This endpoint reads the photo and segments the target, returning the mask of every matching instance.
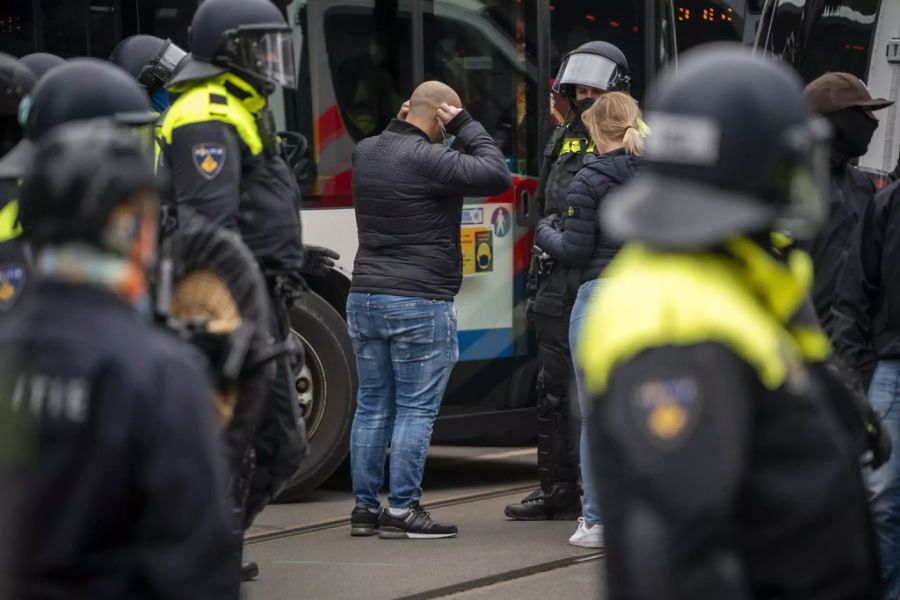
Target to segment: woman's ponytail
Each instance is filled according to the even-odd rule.
[[[599,97],[594,103],[589,110],[585,111],[582,118],[596,144],[615,145],[622,145],[628,154],[639,155],[644,152],[644,141],[641,133],[642,121],[642,115],[637,103],[632,97],[625,93],[619,92],[610,92]]]

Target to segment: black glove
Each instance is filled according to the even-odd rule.
[[[865,403],[866,415],[866,434],[869,452],[865,457],[864,464],[874,470],[888,462],[891,456],[893,444],[890,434],[883,428],[881,418],[870,404]]]
[[[305,258],[302,273],[322,277],[326,277],[331,269],[335,266],[335,261],[340,258],[339,254],[327,248],[316,246],[306,245],[304,249]]]

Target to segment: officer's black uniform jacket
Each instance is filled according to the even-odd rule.
[[[541,216],[560,214],[566,209],[569,188],[584,164],[586,157],[595,153],[594,145],[580,116],[576,116],[574,120],[559,127],[562,129],[560,142],[555,154],[546,158],[543,167],[536,200]]]
[[[845,362],[867,382],[874,370],[876,359],[900,359],[900,253],[900,182],[896,182],[876,194],[874,201],[868,203],[853,234],[835,305],[833,344]]]
[[[558,229],[547,223],[541,223],[536,232],[535,243],[560,264],[566,267],[581,268],[581,282],[596,278],[617,253],[621,245],[606,238],[599,229],[597,215],[603,201],[610,191],[629,180],[635,174],[636,160],[622,149],[598,156],[588,155],[581,170],[569,188],[566,207],[559,217]]]
[[[119,600],[126,598],[215,599],[236,596],[233,573],[228,575],[230,517],[222,491],[227,486],[207,383],[192,354],[170,338],[140,322],[134,310],[109,291],[93,286],[45,282],[38,285],[30,296],[0,328],[0,403],[35,421],[36,451],[20,519],[23,546],[17,550],[24,598],[81,598]]]
[[[727,599],[858,600],[879,598],[877,552],[859,467],[859,453],[828,396],[830,391],[805,360],[822,360],[828,349],[826,336],[789,332],[784,322],[804,298],[807,289],[782,265],[749,240],[734,240],[724,251],[692,254],[657,253],[638,246],[626,246],[607,269],[608,279],[590,314],[578,356],[594,401],[590,437],[605,525],[610,599]],[[812,270],[807,257],[790,258],[797,273]]]
[[[362,140],[356,147],[353,157],[353,192],[359,239],[359,246],[354,265],[351,291],[452,300],[459,290],[462,279],[460,231],[463,196],[491,196],[504,192],[511,184],[511,177],[502,154],[491,136],[465,111],[461,111],[445,128],[457,137],[455,145],[460,151],[432,143],[426,134],[415,126],[395,118],[380,135]]]
[[[834,307],[841,275],[845,265],[852,233],[855,229],[866,207],[874,198],[875,188],[871,179],[856,168],[846,166],[832,176],[830,207],[830,216],[828,222],[806,249],[813,258],[815,273],[814,283],[811,296],[819,319],[826,332],[832,333],[834,326]]]
[[[161,159],[168,169],[171,186],[170,196],[182,219],[185,213],[195,212],[216,224],[238,232],[256,257],[267,276],[297,272],[302,265],[303,253],[300,237],[300,193],[295,177],[284,159],[265,144],[272,142],[261,136],[256,120],[266,102],[251,85],[231,73],[226,73],[215,78],[182,84],[175,89],[181,94],[166,112],[159,130],[161,137]]]

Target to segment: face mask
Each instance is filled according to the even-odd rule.
[[[441,124],[440,128],[443,140],[442,143],[443,146],[449,148],[455,143],[456,139],[456,135],[449,135]]]
[[[150,97],[154,110],[160,113],[164,112],[170,106],[170,99],[167,90],[164,88],[158,88]]]
[[[594,103],[596,99],[590,98],[585,98],[581,100],[574,103],[574,108],[578,114],[582,114],[590,108]]]
[[[851,160],[866,154],[873,135],[878,126],[878,122],[870,117],[861,108],[849,108],[826,115],[833,128],[833,135],[831,157],[832,168],[842,168]]]

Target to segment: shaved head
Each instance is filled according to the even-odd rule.
[[[420,119],[433,119],[438,108],[442,103],[446,103],[452,106],[461,107],[462,105],[460,98],[456,92],[449,86],[439,81],[428,81],[419,85],[414,91],[410,100],[410,115]]]

